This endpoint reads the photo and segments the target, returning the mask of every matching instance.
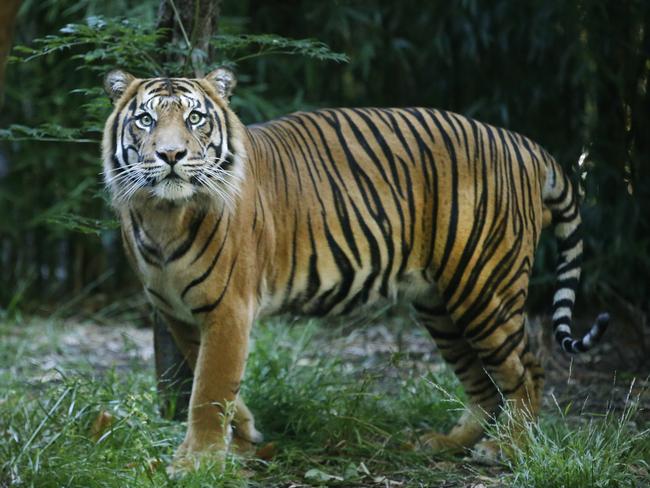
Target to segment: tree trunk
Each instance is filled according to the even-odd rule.
[[[190,59],[181,59],[185,67],[183,75],[192,75],[196,77],[201,77],[205,75],[204,66],[211,57],[209,39],[216,33],[217,29],[221,0],[161,0],[158,15],[158,27],[169,29],[167,36],[160,41],[164,43],[181,43],[192,47]]]
[[[7,58],[10,52],[15,20],[20,4],[20,0],[3,0],[0,3],[0,108],[3,102],[4,75]]]
[[[155,309],[152,314],[154,337],[155,367],[157,379],[157,387],[159,398],[159,406],[161,415],[165,418],[177,420],[186,420],[193,382],[193,373],[175,342],[167,326]]]
[[[216,32],[221,0],[162,0],[159,7],[158,26],[169,29],[167,36],[160,42],[165,43],[189,43],[192,48],[190,59],[162,59],[163,62],[176,61],[186,66],[182,75],[200,77],[204,75],[204,67],[208,61],[210,53],[209,39]],[[155,362],[160,412],[163,417],[179,420],[186,419],[193,379],[193,374],[164,322],[158,314],[154,312],[153,319]]]

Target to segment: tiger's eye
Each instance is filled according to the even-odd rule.
[[[142,126],[148,127],[152,125],[153,121],[152,117],[148,114],[144,114],[138,118],[139,121]]]
[[[202,120],[203,116],[203,115],[198,112],[194,111],[195,112],[191,112],[188,118],[189,122],[192,124],[197,124]]]

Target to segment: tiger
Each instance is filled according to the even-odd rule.
[[[424,432],[418,445],[432,453],[474,451],[497,456],[499,447],[486,433],[486,425],[506,405],[523,418],[536,419],[540,407],[545,372],[529,339],[524,308],[536,247],[543,227],[552,226],[558,247],[557,286],[554,293],[552,323],[554,337],[565,353],[581,353],[596,344],[609,324],[609,314],[600,314],[586,335],[575,340],[570,329],[583,252],[579,195],[576,184],[550,154],[527,137],[447,111],[425,108],[336,108],[294,113],[263,123],[245,126],[229,106],[236,79],[232,71],[221,66],[202,78],[139,78],[119,69],[106,74],[105,89],[114,104],[102,140],[103,171],[113,207],[119,219],[125,251],[150,303],[159,312],[193,372],[187,430],[171,464],[181,470],[192,469],[198,459],[250,448],[263,439],[240,393],[251,329],[256,319],[283,314],[334,318],[383,303],[405,303],[435,341],[438,351],[456,375],[467,396],[467,406],[449,433]]]

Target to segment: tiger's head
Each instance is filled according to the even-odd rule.
[[[118,70],[110,72],[105,78],[105,88],[114,103],[114,109],[105,126],[103,144],[104,175],[114,203],[120,204],[141,198],[180,203],[204,196],[230,204],[236,195],[245,157],[241,134],[244,128],[228,106],[229,97],[236,83],[234,75],[226,68],[219,68],[202,79],[166,78],[138,79],[128,73]]]

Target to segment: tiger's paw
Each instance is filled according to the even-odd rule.
[[[223,470],[227,454],[226,447],[223,442],[205,443],[190,442],[186,439],[177,449],[171,463],[166,470],[168,475],[173,478],[179,478],[188,473],[196,471],[205,466],[208,466]]]
[[[254,425],[250,424],[249,428],[245,429],[241,429],[240,427],[234,428],[231,446],[234,453],[244,456],[250,456],[254,454],[258,447],[263,441],[263,435],[255,429]]]
[[[505,460],[505,456],[502,450],[496,441],[488,439],[485,439],[476,444],[476,446],[472,449],[471,456],[472,460],[477,463],[488,466],[495,466],[503,464]]]
[[[181,478],[187,474],[197,471],[205,467],[211,469],[223,470],[225,466],[226,454],[224,451],[216,451],[212,452],[186,453],[182,455],[175,454],[172,463],[166,469],[167,474],[173,479],[177,479]]]
[[[419,438],[420,444],[425,449],[429,450],[435,454],[447,453],[450,454],[459,453],[463,451],[463,446],[450,436],[448,435],[434,432],[423,435]]]

